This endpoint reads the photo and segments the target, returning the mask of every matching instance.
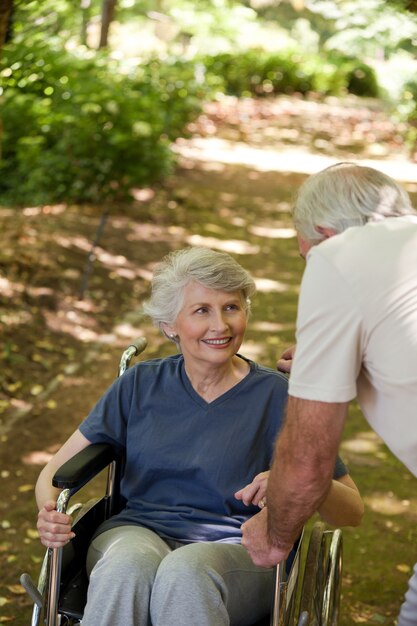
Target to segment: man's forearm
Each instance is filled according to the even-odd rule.
[[[267,495],[268,513],[268,535],[272,544],[282,549],[290,547],[298,537],[304,524],[319,507],[325,498],[330,487],[341,434],[346,413],[347,404],[313,402],[290,397],[288,405],[286,421],[277,441],[274,460],[269,478]]]

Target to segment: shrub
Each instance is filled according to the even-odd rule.
[[[400,120],[407,124],[406,141],[408,147],[413,155],[417,152],[417,80],[413,80],[406,83],[403,88],[398,107],[398,113]]]
[[[339,95],[348,91],[357,95],[378,96],[378,87],[375,74],[372,68],[353,59],[335,55],[311,55],[307,57],[293,50],[273,54],[260,50],[250,50],[237,54],[225,53],[212,56],[205,56],[202,60],[206,68],[208,77],[217,77],[219,89],[231,95],[240,96],[265,96],[273,94],[287,94],[298,93],[305,94],[312,91],[325,95]]]
[[[351,93],[363,97],[378,97],[379,93],[379,89],[375,71],[367,64],[352,61],[347,63],[346,70],[347,90]]]
[[[165,66],[152,62],[127,74],[105,56],[95,55],[88,58],[80,58],[62,49],[56,50],[43,44],[26,49],[20,44],[19,48],[6,50],[2,65],[4,91],[1,104],[4,131],[2,141],[2,161],[0,165],[0,199],[16,204],[61,201],[95,201],[128,197],[131,187],[148,185],[166,175],[172,164],[172,154],[169,148],[170,142],[180,134],[188,121],[199,112],[202,87],[193,78],[193,67],[177,62]]]

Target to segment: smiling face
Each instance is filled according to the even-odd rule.
[[[175,333],[179,338],[180,347],[188,366],[193,364],[223,365],[233,357],[240,348],[247,325],[247,317],[240,292],[228,292],[212,289],[195,282],[190,282],[184,289],[184,295],[182,307],[173,325],[163,325],[167,333]]]

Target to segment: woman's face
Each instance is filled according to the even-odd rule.
[[[247,325],[247,317],[244,309],[240,292],[228,292],[212,289],[195,282],[191,282],[184,289],[183,305],[173,325],[166,328],[167,333],[175,333],[179,338],[181,350],[189,365],[193,362],[204,363],[211,365],[222,365],[233,357],[240,348]]]

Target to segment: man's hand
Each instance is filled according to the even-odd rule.
[[[247,550],[254,564],[261,567],[269,568],[274,566],[279,563],[288,556],[290,550],[283,550],[273,546],[269,543],[267,535],[267,508],[264,508],[261,512],[255,515],[242,525],[242,544]]]
[[[291,373],[292,362],[295,354],[296,345],[293,345],[284,351],[279,359],[276,364],[277,369],[285,373]]]

